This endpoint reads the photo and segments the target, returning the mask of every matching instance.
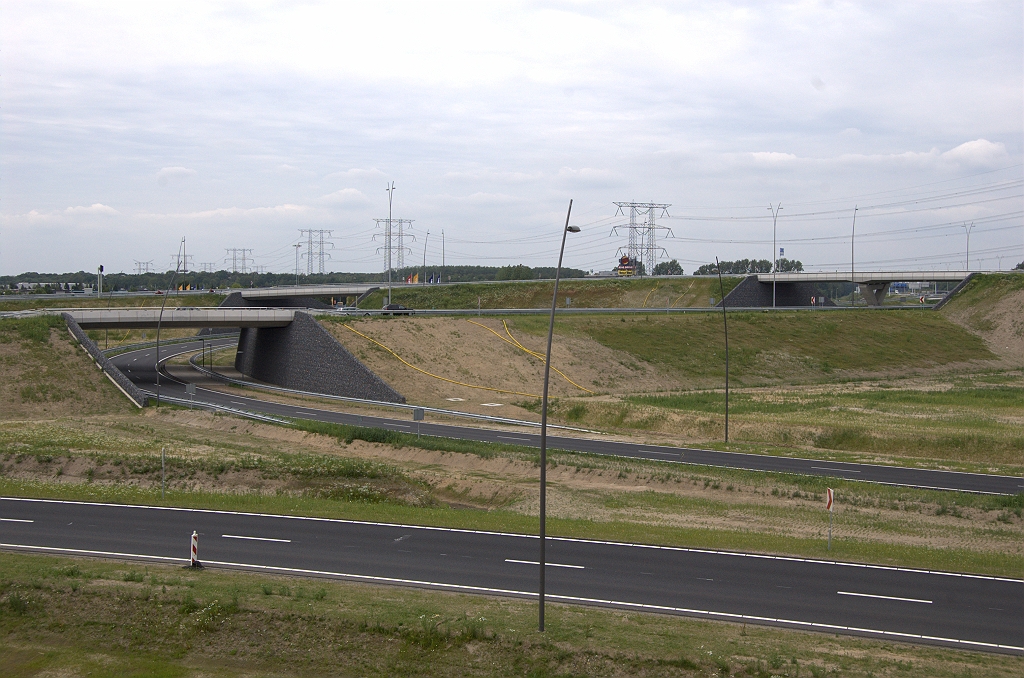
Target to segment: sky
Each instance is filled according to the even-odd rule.
[[[383,231],[374,220],[388,217],[388,187],[394,182],[392,217],[410,219],[404,263],[554,266],[570,199],[571,221],[582,229],[567,242],[564,265],[594,271],[610,269],[627,243],[629,210],[619,213],[616,201],[669,204],[656,211],[658,258],[679,260],[687,274],[716,257],[771,259],[775,244],[810,270],[849,270],[852,252],[859,270],[1007,269],[1024,260],[1024,14],[1020,2],[592,2],[454,3],[408,2],[65,2],[0,0],[0,276],[35,271],[173,269],[182,238],[192,267],[230,268],[229,248],[245,249],[248,265],[276,273],[307,269],[301,229],[330,230],[326,271],[384,271]]]

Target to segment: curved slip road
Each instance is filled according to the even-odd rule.
[[[878,637],[1024,655],[1024,580],[847,564],[792,558],[558,538],[548,538],[547,596],[552,601],[611,606],[661,613]],[[244,568],[274,573],[437,588],[468,593],[536,597],[538,537],[429,527],[172,508],[143,507],[0,497],[0,549],[187,563],[192,530],[199,532],[199,559],[208,566]]]
[[[550,448],[598,454],[757,471],[838,477],[843,479],[922,488],[994,494],[1015,494],[1024,492],[1024,478],[1016,477],[865,464],[650,445],[549,435],[548,444]],[[279,416],[353,425],[369,426],[404,432],[417,432],[432,436],[539,447],[539,434],[515,432],[422,422],[417,425],[409,420],[366,416],[270,402],[244,396],[197,388],[195,399],[226,407]],[[112,357],[112,362],[144,391],[155,392],[156,374],[154,367],[155,349],[146,348]],[[184,383],[165,375],[161,379],[161,394],[187,399]],[[172,344],[161,351],[161,358],[177,353],[200,350],[202,342]],[[214,342],[213,346],[225,346],[234,342],[230,339]]]

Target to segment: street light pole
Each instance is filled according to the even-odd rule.
[[[969,263],[969,243],[970,233],[974,226],[974,221],[968,226],[966,222],[962,225],[965,229],[967,239],[966,260],[966,269],[969,273],[970,268]]]
[[[181,267],[181,256],[183,252],[185,238],[182,238],[177,261],[176,268],[166,292],[163,296],[160,313],[158,317],[158,321],[156,339],[156,360],[155,364],[156,376],[156,407],[160,406],[160,348],[160,337],[162,321],[162,317],[166,303],[167,298],[172,290],[177,274]]]
[[[299,243],[292,246],[295,248],[295,285],[298,286],[299,268],[299,250],[303,244]]]
[[[770,202],[768,209],[773,213],[773,258],[772,263],[773,281],[773,309],[776,305],[776,286],[777,264],[777,243],[776,239],[777,225],[777,216],[782,207],[780,202],[777,207],[773,207]]]
[[[855,228],[856,216],[858,208],[855,204],[851,234],[851,284],[853,285],[853,289],[851,292],[851,306],[854,306],[854,293],[856,289],[856,284],[854,280],[855,268],[854,250],[855,234]]]
[[[544,617],[545,607],[546,531],[546,445],[547,411],[552,340],[561,267],[567,233],[578,233],[581,229],[577,226],[569,226],[572,203],[570,199],[561,245],[556,273],[547,341],[542,402],[542,415],[540,441],[540,544],[539,567],[539,631],[543,632],[545,628]]]
[[[423,284],[426,285],[425,263],[427,247],[427,244],[429,240],[429,229],[426,233],[424,244],[423,266],[422,270]]]
[[[394,182],[392,182],[386,190],[389,195],[389,212],[386,237],[387,246],[388,268],[388,299],[387,304],[390,305],[392,301],[392,282],[391,278],[392,260],[392,199],[395,188]]]

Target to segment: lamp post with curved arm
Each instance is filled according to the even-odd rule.
[[[539,631],[544,632],[545,589],[546,547],[546,445],[547,409],[553,332],[561,267],[567,234],[580,232],[579,226],[569,226],[572,203],[570,199],[561,245],[556,273],[547,340],[542,401],[540,445],[540,536],[539,575]]]

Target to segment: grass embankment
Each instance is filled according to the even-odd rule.
[[[147,416],[147,421],[109,421],[91,428],[70,423],[8,425],[0,429],[0,493],[7,495],[235,510],[530,533],[536,530],[536,451],[528,448],[450,440],[303,421],[301,427],[318,435],[205,414],[180,411]],[[1024,555],[1021,551],[1021,497],[994,497],[923,491],[809,477],[771,475],[553,452],[549,472],[549,534],[566,536],[775,553],[1016,576],[1024,572]],[[820,503],[826,486],[835,487],[838,499],[832,552],[825,551],[824,532],[827,520]],[[160,446],[167,447],[168,489],[166,500],[160,498]]]
[[[41,308],[121,308],[158,307],[163,303],[163,296],[154,293],[146,296],[118,297],[103,297],[71,295],[52,295],[46,294],[32,295],[31,299],[7,300],[0,296],[0,311],[14,311]],[[174,308],[179,306],[212,307],[218,306],[226,296],[221,294],[185,294],[179,295],[172,293],[167,299],[166,308]]]
[[[115,563],[20,554],[0,554],[0,661],[7,676],[64,675],[112,676],[407,676],[692,676],[696,675],[787,676],[1016,676],[1022,671],[1022,658],[644,614],[547,604],[547,633],[536,633],[536,606],[534,602],[320,580],[306,581],[255,574],[206,570],[198,572],[171,566]]]
[[[1021,423],[1024,410],[1024,374],[1017,372],[931,381],[913,386],[896,382],[839,386],[822,389],[759,389],[730,394],[730,437],[733,442],[755,451],[768,444],[771,453],[830,452],[848,460],[930,466],[974,472],[1024,473],[1024,430]],[[654,420],[652,410],[690,418],[691,424],[713,429],[720,434],[724,426],[724,393],[703,391],[676,394],[631,397],[628,401]],[[587,405],[575,405],[575,409],[561,407],[565,414],[584,424],[591,423]],[[602,413],[595,410],[593,418],[599,419]]]
[[[933,312],[851,310],[842,312],[742,312],[729,314],[730,377],[734,386],[774,383],[809,383],[831,381],[859,375],[903,373],[970,361],[997,359],[982,339]],[[724,381],[724,337],[722,317],[710,314],[667,316],[653,314],[633,317],[563,316],[556,322],[556,331],[563,336],[582,335],[696,384]],[[544,318],[516,317],[512,323],[516,329],[536,335],[546,334],[547,322]]]
[[[134,409],[123,396],[107,379],[69,333],[63,320],[55,316],[42,316],[32,318],[0,320],[0,403],[0,420],[48,418],[73,414],[94,414],[124,412]]]
[[[718,302],[721,298],[718,279],[709,278],[646,278],[642,279],[605,279],[601,280],[563,279],[559,286],[559,307],[565,307],[565,298],[570,297],[572,308],[624,308],[709,307],[711,296]],[[538,282],[522,281],[481,284],[456,284],[392,289],[392,302],[418,309],[474,309],[478,307],[485,309],[550,308],[553,291],[553,281]],[[370,295],[360,303],[360,308],[371,309],[380,308],[385,303],[386,290]],[[726,295],[741,281],[742,277],[731,276],[722,278]]]

